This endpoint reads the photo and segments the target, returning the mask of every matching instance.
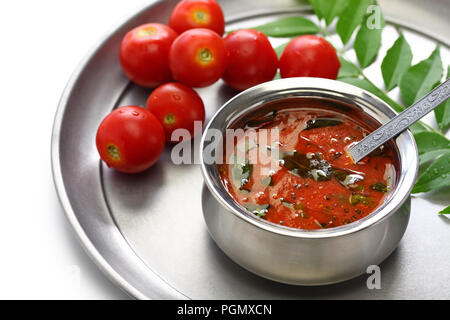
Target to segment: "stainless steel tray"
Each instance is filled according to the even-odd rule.
[[[127,104],[143,105],[149,92],[130,83],[121,72],[117,54],[121,38],[126,31],[139,24],[150,21],[166,22],[176,1],[152,1],[152,3],[122,23],[91,51],[76,70],[62,96],[55,120],[52,141],[52,155],[54,179],[59,196],[68,218],[87,253],[110,278],[130,295],[137,298],[247,299],[344,298],[450,298],[450,220],[436,214],[448,201],[450,189],[433,193],[426,198],[415,197],[412,202],[411,223],[399,247],[381,266],[382,290],[368,290],[366,284],[367,275],[339,284],[320,287],[302,287],[279,284],[253,275],[232,262],[216,246],[208,234],[202,216],[202,191],[204,205],[208,207],[207,196],[198,165],[175,166],[170,159],[170,147],[166,147],[164,154],[155,166],[140,175],[124,175],[108,169],[99,161],[94,139],[97,127],[104,116],[117,106]],[[441,42],[442,57],[445,65],[450,62],[449,37],[450,1],[430,1],[380,0],[389,24],[384,33],[381,57],[397,37],[392,22],[403,26],[412,46],[416,61],[429,55],[437,41]],[[221,2],[226,15],[229,29],[254,25],[288,14],[311,14],[305,1],[285,0],[227,0]],[[207,108],[207,121],[224,102],[234,95],[234,91],[219,82],[212,86],[199,90]],[[382,83],[378,61],[370,69],[378,83]],[[283,40],[275,39],[274,45]]]

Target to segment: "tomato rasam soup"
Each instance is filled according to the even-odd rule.
[[[295,102],[277,102],[276,107],[251,119],[243,119],[233,125],[234,129],[242,128],[244,135],[233,137],[231,152],[224,152],[224,163],[218,165],[221,180],[231,197],[249,212],[272,223],[288,227],[308,230],[330,228],[349,224],[367,216],[382,204],[394,185],[397,163],[393,146],[388,143],[355,164],[346,150],[349,146],[361,140],[379,125],[373,119],[369,121],[354,110],[337,109],[312,100],[296,107]]]

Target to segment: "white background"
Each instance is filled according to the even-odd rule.
[[[27,0],[23,1],[0,1],[0,96],[1,100],[0,131],[0,299],[127,299],[126,295],[106,278],[83,251],[60,207],[52,181],[50,159],[50,143],[53,120],[59,98],[72,72],[89,49],[122,18],[146,4],[143,0]]]
[[[89,49],[116,24],[129,14],[148,3],[144,0],[70,0],[8,1],[2,0],[0,6],[0,166],[0,299],[128,299],[126,295],[106,278],[82,250],[58,202],[51,175],[50,152],[50,143],[53,120],[59,98],[72,72]],[[430,206],[430,211],[437,212],[436,208]],[[416,59],[426,57],[428,52]]]

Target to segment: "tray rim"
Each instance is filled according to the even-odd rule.
[[[63,209],[65,216],[77,235],[77,239],[85,252],[99,269],[119,288],[132,298],[142,300],[151,299],[148,296],[136,288],[111,266],[111,265],[99,251],[86,233],[73,209],[65,186],[61,168],[60,155],[60,133],[68,101],[72,93],[74,86],[83,72],[86,66],[95,55],[105,44],[113,34],[119,30],[124,25],[131,21],[156,4],[165,0],[150,0],[149,2],[136,8],[112,25],[88,51],[76,66],[63,90],[55,113],[52,130],[51,143],[51,149],[50,153],[52,176],[58,199]],[[158,288],[169,292],[167,293],[179,299],[190,299],[167,283],[166,286]],[[147,266],[132,248],[114,221],[115,225],[126,244],[147,269],[157,277],[160,278],[152,269]]]
[[[82,226],[71,204],[66,190],[61,168],[60,153],[60,133],[68,101],[73,91],[74,86],[83,72],[86,66],[95,55],[104,45],[114,33],[115,33],[124,25],[130,22],[158,3],[165,1],[163,0],[150,0],[144,5],[138,6],[118,20],[110,27],[86,53],[81,59],[70,76],[64,88],[58,103],[54,118],[53,123],[50,147],[51,147],[50,153],[52,176],[59,203],[61,204],[64,214],[77,235],[77,239],[85,252],[99,269],[117,286],[132,298],[143,300],[152,298],[142,292],[134,286],[113,268],[93,243]],[[148,271],[165,283],[165,285],[153,284],[163,291],[177,299],[192,299],[173,287],[163,279],[144,262],[135,251],[125,237],[113,218],[115,226],[122,237],[125,244],[129,247],[132,252]],[[404,28],[431,39],[442,44],[450,50],[450,39],[446,39],[442,36],[430,30],[423,30],[419,29],[411,23],[385,15],[386,21]],[[311,6],[305,5],[295,10],[291,10],[281,8],[277,11],[260,9],[254,11],[253,17],[262,16],[270,14],[291,14],[295,12],[300,12],[311,11]],[[232,23],[246,18],[249,14],[243,13],[233,14],[232,19],[227,19],[226,23]]]

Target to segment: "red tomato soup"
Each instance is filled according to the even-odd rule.
[[[223,184],[231,196],[248,211],[270,222],[288,227],[303,229],[318,229],[335,227],[351,223],[368,215],[381,205],[392,188],[395,176],[395,157],[392,148],[386,145],[355,164],[346,152],[348,146],[362,139],[370,130],[366,122],[329,109],[307,108],[275,111],[256,119],[245,122],[244,129],[245,134],[240,137],[236,135],[230,152],[224,154],[224,164],[218,165]]]

